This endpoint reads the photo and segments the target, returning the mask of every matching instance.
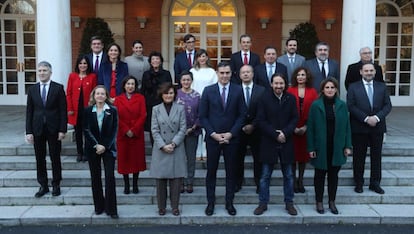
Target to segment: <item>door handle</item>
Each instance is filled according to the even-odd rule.
[[[25,70],[25,63],[21,62],[23,63],[20,63],[21,71],[22,72],[26,71]]]
[[[15,65],[16,72],[20,72],[20,63],[18,62],[16,62],[16,67]]]

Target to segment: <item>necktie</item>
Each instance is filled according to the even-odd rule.
[[[249,54],[245,53],[244,52],[244,57],[243,64],[246,65],[249,63],[248,60],[248,56],[247,55]]]
[[[294,57],[292,56],[293,57],[289,57],[289,61],[290,65],[293,65],[294,63]]]
[[[99,68],[99,56],[96,56],[95,64],[94,69],[95,74],[98,74]]]
[[[370,104],[372,110],[373,107],[373,93],[372,82],[368,83],[367,84],[367,91],[368,97]]]
[[[326,79],[326,72],[324,67],[324,63],[326,62],[322,61],[321,64],[322,64],[321,71],[323,78],[324,79]]]
[[[225,93],[226,91],[226,87],[223,87],[222,90],[221,97],[223,108],[225,108],[226,104],[226,93]]]
[[[41,96],[42,102],[45,107],[46,103],[46,84],[42,84],[42,89]]]
[[[190,68],[191,68],[193,64],[192,61],[191,57],[191,53],[188,53],[188,62],[190,66]]]
[[[250,98],[250,87],[247,86],[245,89],[246,95],[246,99],[245,97],[246,101],[246,105],[249,106]]]
[[[271,84],[271,78],[273,74],[273,68],[272,70],[273,65],[269,65],[268,68],[268,79]]]

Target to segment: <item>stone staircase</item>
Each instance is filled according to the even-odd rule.
[[[245,185],[241,191],[236,194],[234,203],[238,212],[236,216],[229,216],[224,208],[225,181],[224,162],[220,163],[217,179],[217,194],[216,209],[214,215],[210,217],[203,215],[206,204],[205,179],[206,171],[204,161],[197,161],[194,194],[185,193],[181,195],[180,203],[181,215],[175,218],[167,208],[167,215],[163,217],[158,216],[157,212],[155,184],[148,171],[140,173],[139,185],[141,193],[127,195],[123,194],[123,183],[122,176],[116,173],[117,197],[120,220],[113,220],[104,215],[96,216],[93,211],[92,193],[90,186],[90,177],[87,163],[76,162],[75,149],[72,143],[66,142],[63,148],[62,157],[63,179],[61,184],[62,188],[62,195],[54,198],[50,193],[41,198],[35,198],[34,194],[38,189],[36,178],[35,161],[33,149],[31,145],[24,144],[17,147],[0,146],[0,225],[35,225],[58,224],[217,224],[258,223],[262,224],[273,223],[349,223],[396,224],[414,223],[414,149],[402,147],[396,144],[386,144],[384,149],[383,166],[383,178],[381,184],[385,191],[385,195],[379,195],[368,190],[366,185],[363,194],[358,194],[353,191],[352,168],[352,156],[340,171],[339,186],[337,196],[337,204],[340,214],[332,215],[329,211],[322,215],[318,214],[314,207],[313,170],[310,164],[305,173],[305,180],[306,194],[295,194],[295,200],[298,216],[290,216],[284,211],[282,177],[280,170],[274,171],[270,189],[271,197],[268,211],[262,216],[253,216],[253,211],[258,202],[258,196],[255,191],[252,168],[252,157],[246,157]],[[146,147],[148,169],[151,162],[150,147]],[[369,157],[367,160],[365,176],[369,176]],[[50,162],[48,158],[48,167],[50,170]]]

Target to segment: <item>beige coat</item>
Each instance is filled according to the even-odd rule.
[[[150,176],[158,179],[165,178],[177,178],[186,177],[187,173],[187,166],[184,142],[186,127],[186,120],[184,106],[174,102],[168,115],[163,103],[160,104],[153,107],[151,122],[151,131],[153,136],[154,142],[152,150],[152,159],[150,169]],[[172,154],[168,154],[161,150],[162,147],[173,142],[176,144],[176,148]]]

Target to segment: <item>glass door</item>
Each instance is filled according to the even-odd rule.
[[[0,44],[1,48],[0,96],[0,105],[24,105],[26,102],[27,91],[30,86],[36,83],[36,62],[35,21],[33,18],[15,17],[1,18],[1,40]]]

